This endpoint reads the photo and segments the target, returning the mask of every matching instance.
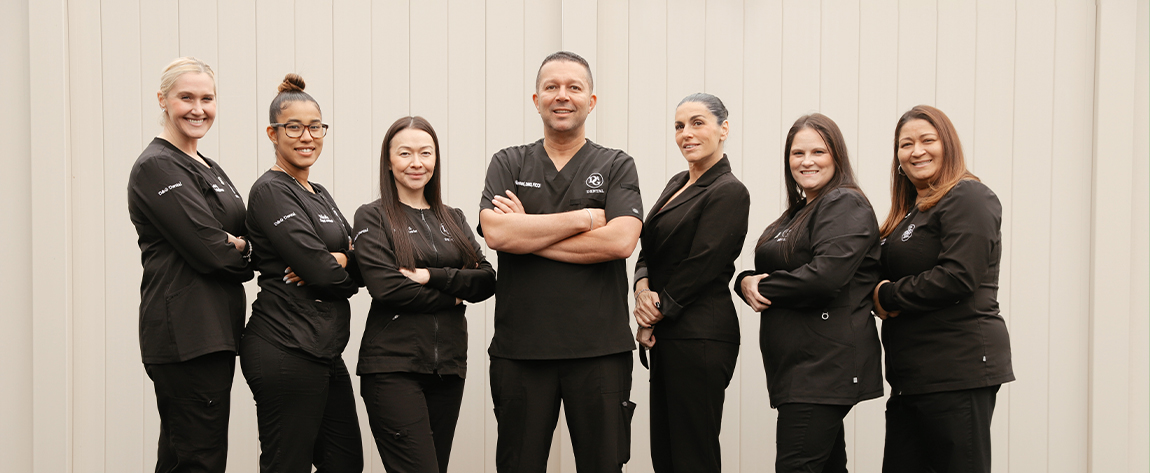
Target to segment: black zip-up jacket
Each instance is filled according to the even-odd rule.
[[[267,171],[254,183],[250,192],[247,224],[254,247],[253,258],[260,273],[258,282],[261,289],[252,305],[252,313],[244,335],[256,335],[281,348],[321,360],[330,360],[340,356],[350,337],[350,306],[348,300],[362,284],[356,279],[355,256],[349,249],[351,227],[338,209],[333,198],[322,185],[310,183],[316,193],[310,193],[291,177],[280,171]],[[305,282],[304,286],[284,283],[283,278],[288,267]],[[348,256],[347,268],[341,267],[330,252],[341,252]]]
[[[487,262],[461,211],[449,207],[449,213],[465,235],[450,235],[430,209],[416,209],[402,205],[411,226],[399,230],[410,238],[416,251],[416,268],[427,268],[431,278],[424,286],[399,273],[391,241],[397,234],[383,215],[380,200],[360,206],[355,215],[355,244],[360,272],[372,297],[372,301],[360,349],[357,375],[396,372],[466,376],[467,324],[464,304],[456,304],[456,297],[475,304],[490,297],[495,293],[496,274],[491,264]],[[465,237],[481,258],[477,268],[463,268],[463,256],[452,243],[452,238]]]
[[[816,200],[804,228],[791,232],[778,232],[756,249],[755,272],[742,272],[736,279],[735,290],[742,297],[741,280],[748,275],[767,273],[758,285],[759,293],[773,303],[761,314],[760,339],[772,408],[787,403],[847,405],[882,396],[881,348],[872,309],[872,291],[878,281],[880,252],[877,221],[871,206],[862,193],[840,187],[830,191]]]
[[[893,282],[880,288],[880,304],[888,311],[902,311],[899,316],[884,321],[882,330],[886,356],[886,375],[894,393],[908,395],[968,389],[997,385],[1014,380],[1008,331],[997,301],[1001,240],[1001,205],[998,198],[986,185],[974,180],[963,180],[952,189],[933,207],[922,213],[915,207],[882,243],[883,278]]]
[[[228,242],[226,233],[245,237],[244,201],[218,163],[199,155],[211,167],[205,167],[167,141],[157,137],[146,148],[132,167],[127,189],[129,214],[137,232],[143,270],[139,316],[139,337],[143,363],[168,363],[185,361],[203,355],[220,351],[237,352],[243,325],[246,302],[242,283],[253,278],[253,270],[241,252]]]

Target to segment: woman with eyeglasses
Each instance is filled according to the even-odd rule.
[[[380,199],[360,206],[354,218],[359,268],[373,299],[359,354],[357,374],[361,376],[361,392],[382,462],[388,471],[405,472],[446,473],[464,389],[467,366],[467,324],[464,301],[476,303],[494,295],[496,276],[460,210],[444,205],[440,189],[442,163],[436,131],[423,117],[400,117],[386,132],[380,157]]]
[[[216,87],[213,69],[195,58],[182,57],[165,67],[157,96],[164,129],[141,154],[132,169],[128,184],[129,215],[137,231],[143,269],[140,311],[140,344],[145,370],[154,383],[161,426],[156,471],[182,471],[225,472],[227,456],[230,395],[245,312],[245,292],[241,284],[254,276],[249,262],[252,246],[245,239],[245,209],[243,200],[219,164],[197,152],[198,141],[209,131],[216,114]]]
[[[309,473],[313,464],[319,472],[361,472],[363,465],[361,437],[349,373],[341,356],[350,336],[350,308],[348,300],[360,287],[350,236],[351,226],[338,209],[334,199],[324,187],[308,180],[310,167],[318,160],[327,130],[317,101],[304,91],[304,79],[288,73],[279,87],[279,93],[270,105],[267,134],[275,149],[276,163],[256,181],[250,190],[247,227],[255,247],[253,258],[259,271],[259,291],[240,347],[241,368],[256,401],[259,435],[261,447],[260,471],[271,473]]]

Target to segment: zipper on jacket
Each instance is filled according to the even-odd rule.
[[[439,265],[439,259],[438,248],[435,241],[438,237],[434,232],[427,221],[425,216],[424,209],[420,209],[421,219],[427,231],[428,240],[432,247],[435,257],[434,264]],[[439,357],[438,336],[439,326],[438,317],[433,314],[434,327],[433,348],[434,355],[433,364],[433,371],[437,373],[439,366]]]
[[[434,336],[433,340],[434,352],[434,365],[433,372],[438,373],[439,363],[438,335],[439,327],[438,316],[433,315],[434,327]]]

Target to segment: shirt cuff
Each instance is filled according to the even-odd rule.
[[[902,307],[895,301],[895,284],[892,282],[888,282],[880,287],[878,295],[879,297],[879,302],[883,310],[890,312],[902,310]]]

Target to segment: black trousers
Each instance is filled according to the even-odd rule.
[[[456,375],[441,376],[430,374],[404,373],[376,373],[361,376],[361,395],[365,402],[371,428],[386,471],[390,473],[446,473],[465,385],[464,379]]]
[[[235,352],[216,352],[182,362],[162,364],[145,364],[145,370],[154,383],[160,420],[160,431],[156,469],[156,473],[211,472],[223,473],[226,467],[230,408],[230,394],[235,368]]]
[[[363,457],[360,432],[350,376],[341,357],[325,364],[292,354],[256,336],[246,334],[241,343],[240,360],[241,368],[255,399],[261,452],[260,471],[267,473],[310,473],[313,463],[318,473],[357,473],[363,470]]]
[[[562,403],[570,432],[577,470],[581,473],[619,472],[630,457],[630,424],[636,405],[629,400],[631,386],[632,352],[624,352],[600,357],[565,360],[516,360],[492,357],[490,366],[492,397],[498,425],[496,456],[497,470],[502,473],[519,472],[541,473],[545,471],[552,438],[558,421],[558,414]]]
[[[739,352],[739,344],[709,340],[684,340],[658,339],[650,354],[651,457],[654,471],[662,473],[679,472],[721,472],[721,452],[719,439],[726,388],[731,380]]]
[[[976,472],[991,472],[991,446],[990,427],[999,385],[981,388],[915,395],[892,395],[887,403],[886,418],[886,438],[884,451],[883,472],[928,472],[945,473]]]
[[[835,405],[800,403],[787,403],[777,406],[778,414],[776,433],[776,441],[777,453],[775,467],[776,473],[844,473],[848,472],[843,420],[854,405]]]

